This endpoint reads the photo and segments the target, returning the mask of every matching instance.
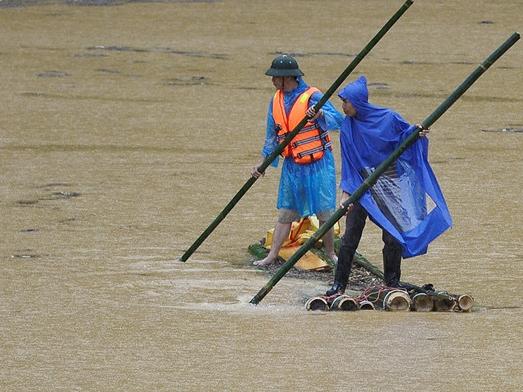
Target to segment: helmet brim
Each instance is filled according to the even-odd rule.
[[[299,69],[281,69],[269,68],[265,73],[265,75],[275,77],[279,77],[292,76],[296,77],[300,76],[304,76],[304,73]]]

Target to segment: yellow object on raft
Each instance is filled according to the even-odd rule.
[[[284,242],[279,252],[278,256],[287,261],[299,248],[303,243],[309,239],[320,226],[319,221],[315,215],[303,218],[298,222],[292,222],[291,229],[288,237]],[[298,269],[309,271],[316,271],[329,270],[331,266],[311,251],[307,251],[294,266]],[[273,233],[274,229],[270,229],[266,234],[264,246],[270,249],[272,243]],[[338,236],[340,232],[340,227],[337,222],[334,227],[334,235]],[[317,242],[321,243],[322,239]]]

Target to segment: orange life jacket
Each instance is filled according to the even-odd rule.
[[[303,164],[307,164],[321,159],[325,153],[325,149],[332,149],[332,144],[329,136],[327,132],[322,130],[313,122],[308,121],[305,125],[285,148],[282,152],[282,157],[292,157],[296,163]],[[291,110],[288,116],[286,115],[282,90],[276,92],[273,99],[272,110],[273,116],[276,126],[278,141],[280,144],[289,132],[291,132],[306,115],[309,105],[309,100],[313,93],[320,91],[312,86],[298,97]]]

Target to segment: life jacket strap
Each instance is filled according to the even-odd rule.
[[[317,129],[317,128],[316,124],[311,124],[313,125],[303,127],[298,133],[303,133],[308,132],[312,130]]]
[[[293,147],[295,148],[302,145],[321,139],[320,135],[316,135],[308,138],[299,140],[300,141],[293,142]]]
[[[298,158],[302,158],[305,156],[310,155],[327,150],[327,149],[331,148],[332,144],[333,143],[329,141],[321,146],[305,151],[301,152],[297,154]]]

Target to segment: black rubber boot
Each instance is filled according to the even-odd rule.
[[[389,287],[400,287],[401,267],[401,261],[402,249],[400,244],[391,235],[384,231],[383,234],[383,240],[385,244],[383,251],[384,280],[385,285]]]
[[[384,282],[386,286],[391,287],[400,287],[400,278],[401,274],[400,267],[401,258],[398,259],[389,260],[386,262],[384,262]]]
[[[343,252],[343,245],[340,251],[334,279],[334,283],[330,289],[326,291],[326,296],[331,296],[337,294],[342,294],[345,292],[352,265],[353,254],[348,254],[345,252]]]
[[[326,296],[340,295],[345,293],[346,287],[347,283],[343,284],[335,281],[331,288],[326,291]]]
[[[367,217],[367,213],[360,204],[356,202],[346,216],[346,225],[344,234],[341,240],[341,245],[340,247],[333,286],[326,292],[327,296],[344,293],[347,285],[352,266],[353,258],[360,241]]]

